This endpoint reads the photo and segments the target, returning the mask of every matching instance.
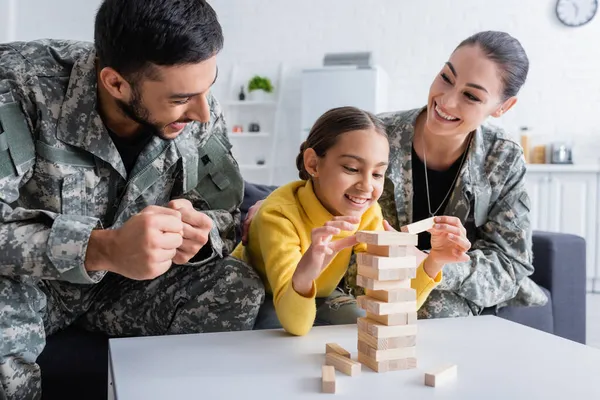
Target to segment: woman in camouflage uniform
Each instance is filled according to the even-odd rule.
[[[542,305],[547,301],[545,294],[528,278],[533,272],[531,230],[529,217],[530,201],[524,186],[525,163],[521,147],[506,136],[502,129],[482,125],[488,116],[499,117],[512,108],[517,100],[516,96],[526,78],[529,65],[527,55],[517,40],[504,32],[482,32],[469,37],[457,47],[434,80],[430,88],[427,106],[413,110],[380,114],[387,127],[391,149],[385,189],[380,201],[386,219],[395,228],[432,216],[439,216],[437,223],[451,225],[453,234],[467,238],[472,244],[469,262],[449,263],[437,255],[435,242],[428,233],[420,234],[418,249],[430,253],[427,262],[445,264],[443,280],[419,311],[419,318],[467,316],[480,314],[483,309],[507,304]],[[349,274],[355,271],[351,265]]]

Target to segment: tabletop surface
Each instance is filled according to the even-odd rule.
[[[363,365],[361,374],[351,377],[336,371],[336,397],[352,399],[364,399],[370,396],[380,399],[398,399],[400,395],[415,399],[552,399],[557,398],[600,399],[600,350],[583,345],[493,316],[427,320],[418,320],[417,351],[418,369],[381,373],[375,373]],[[321,393],[321,366],[324,362],[325,343],[336,342],[351,352],[354,360],[357,356],[357,325],[314,327],[305,337],[295,337],[278,330],[218,333],[115,339],[110,339],[110,357],[116,400],[145,399],[321,399],[328,394]],[[434,388],[423,385],[424,371],[446,363],[455,363],[458,367],[457,379],[443,386]]]

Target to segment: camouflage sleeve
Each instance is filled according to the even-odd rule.
[[[524,179],[526,168],[521,151],[511,151],[515,158],[505,163],[496,163],[496,168],[502,165],[508,165],[498,175],[509,173],[498,198],[490,207],[487,220],[477,231],[476,238],[469,253],[471,258],[470,262],[451,264],[444,267],[444,279],[437,289],[451,291],[481,307],[490,307],[511,299],[517,294],[521,281],[533,273],[532,256],[532,241],[529,215],[530,201],[524,185]]]
[[[47,279],[63,280],[80,283],[92,283],[100,279],[100,275],[89,276],[85,270],[84,263],[88,240],[92,229],[98,225],[98,221],[92,218],[76,216],[69,216],[42,210],[29,210],[19,206],[20,189],[32,177],[35,160],[35,151],[31,133],[33,129],[36,112],[34,106],[22,92],[20,88],[19,66],[22,65],[10,48],[0,45],[0,146],[0,276],[29,276]]]

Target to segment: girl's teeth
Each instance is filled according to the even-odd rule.
[[[436,105],[435,109],[438,114],[439,115],[443,118],[449,121],[455,121],[459,119],[454,117],[453,117],[448,114],[446,114]]]
[[[352,201],[359,204],[364,204],[367,200],[368,199],[364,199],[358,198],[348,195],[347,197]]]

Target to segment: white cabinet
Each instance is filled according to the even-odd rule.
[[[587,282],[588,291],[600,290],[600,255],[596,250],[600,242],[597,219],[599,212],[598,206],[599,194],[600,166],[546,165],[529,165],[526,179],[526,186],[532,202],[531,219],[533,230],[567,233],[578,235],[586,238]]]

